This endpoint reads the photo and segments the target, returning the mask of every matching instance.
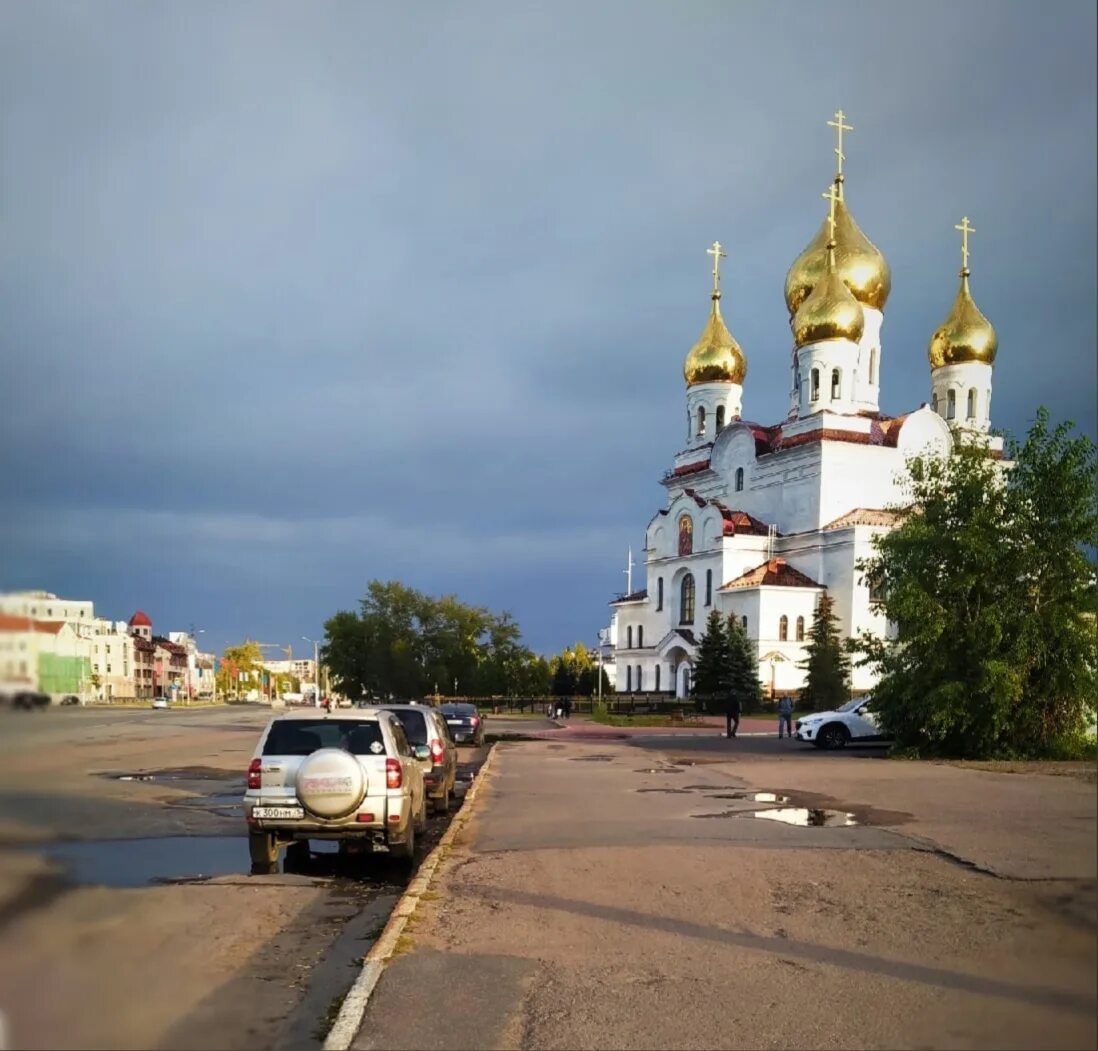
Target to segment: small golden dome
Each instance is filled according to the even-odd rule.
[[[861,304],[857,301],[841,278],[835,263],[833,250],[830,244],[825,249],[825,272],[799,307],[791,322],[795,343],[798,348],[832,339],[845,339],[856,343],[861,339],[864,329],[864,316]]]
[[[841,196],[842,183],[836,180],[840,193],[835,212],[836,271],[859,303],[882,311],[891,289],[890,267],[882,254],[863,233],[848,210]],[[790,316],[794,315],[823,276],[827,263],[827,244],[830,238],[829,221],[825,219],[817,235],[794,262],[786,276],[785,297]]]
[[[725,325],[719,309],[720,292],[714,292],[710,317],[699,339],[688,353],[684,365],[684,376],[688,386],[712,382],[729,382],[742,384],[746,375],[747,365],[744,353]]]
[[[995,329],[975,304],[970,294],[968,281],[969,271],[965,267],[961,272],[961,285],[947,318],[935,332],[929,344],[928,355],[932,368],[968,362],[981,362],[991,365],[996,357],[998,341]]]

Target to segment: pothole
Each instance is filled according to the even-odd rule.
[[[849,827],[861,824],[853,813],[841,811],[815,808],[797,808],[781,807],[747,812],[747,816],[758,819],[773,821],[800,827]]]
[[[191,881],[222,875],[247,873],[249,869],[248,846],[244,837],[195,837],[178,836],[115,840],[97,840],[34,845],[35,849],[63,866],[76,883],[116,887],[138,887],[159,882]]]
[[[712,794],[706,797],[711,799],[732,800],[740,800],[761,803],[784,805],[791,801],[790,796],[767,792],[738,792]]]
[[[589,756],[582,756],[572,757],[570,761],[597,762],[607,762],[612,761],[614,757],[610,755],[591,755]]]
[[[653,793],[676,794],[692,794],[689,789],[681,788],[642,788],[635,790],[639,793]]]

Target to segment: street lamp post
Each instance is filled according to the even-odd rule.
[[[320,675],[318,651],[318,642],[302,635],[303,640],[310,643],[314,646],[314,676],[315,682],[314,705],[320,707]]]

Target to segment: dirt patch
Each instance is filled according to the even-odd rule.
[[[1098,783],[1098,762],[1006,761],[955,761],[944,764],[962,768],[996,773],[1019,774],[1034,774],[1069,777],[1091,784]]]

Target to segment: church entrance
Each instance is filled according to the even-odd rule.
[[[683,661],[676,670],[676,699],[689,699],[691,690],[691,681],[692,665],[687,661]]]

